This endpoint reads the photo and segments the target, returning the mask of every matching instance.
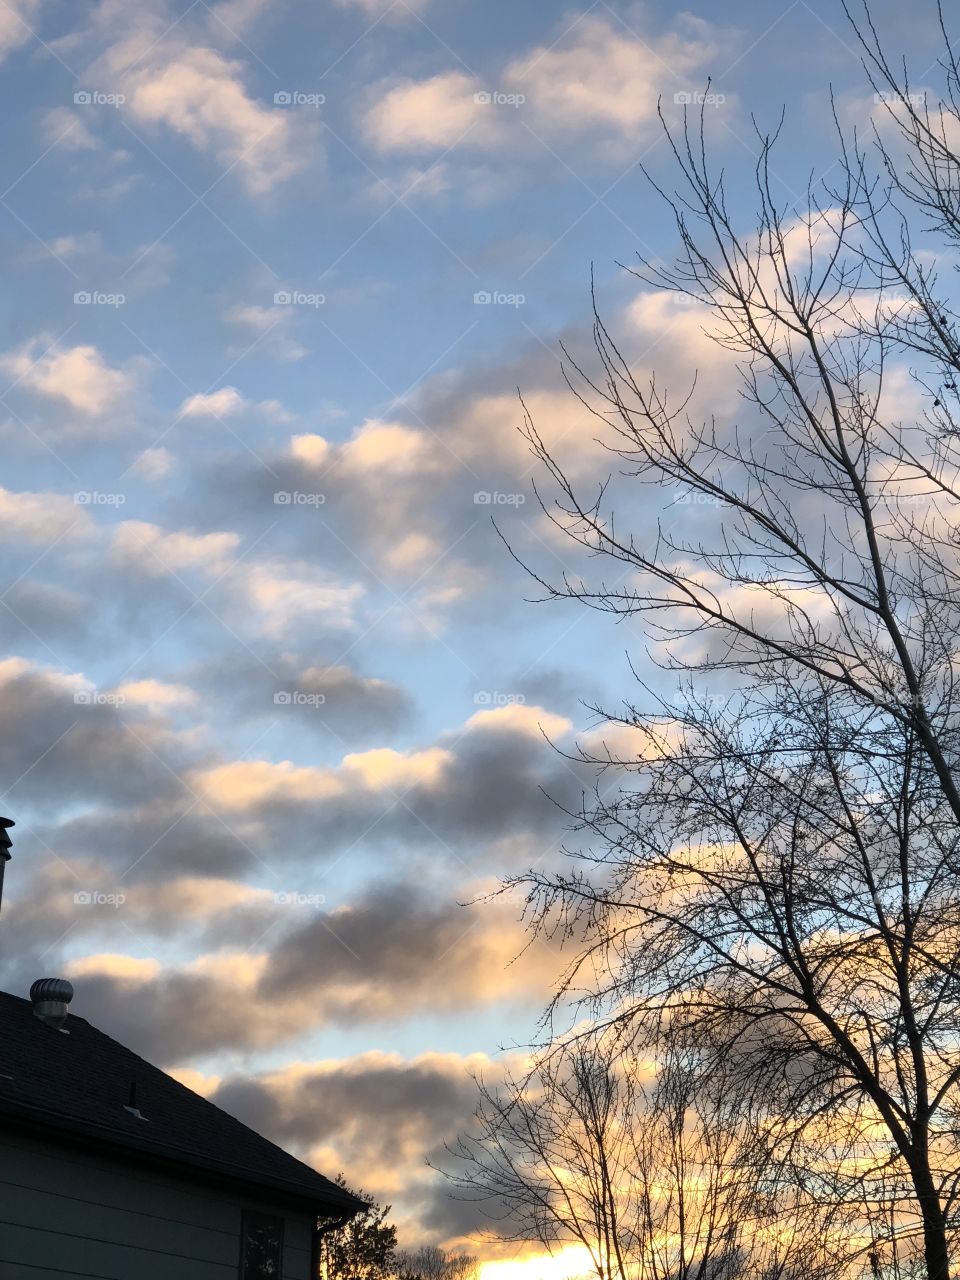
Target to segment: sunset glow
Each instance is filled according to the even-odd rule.
[[[0,312],[0,955],[0,1004],[32,1054],[37,1025],[92,1056],[33,1074],[49,1113],[143,1158],[146,1128],[180,1155],[220,1112],[244,1124],[262,1181],[307,1217],[288,1223],[232,1199],[218,1231],[255,1280],[321,1260],[334,1280],[666,1280],[684,1260],[723,1280],[908,1280],[957,1280],[960,1252],[960,294],[960,17],[934,0],[727,1],[305,0],[0,0],[0,91],[7,109],[0,209],[6,304]],[[50,1223],[89,1225],[81,1209],[38,1210],[27,1195],[16,1265],[67,1276]],[[347,1256],[348,1211],[375,1237],[374,1263]],[[121,1274],[106,1237],[81,1257],[90,1274]],[[0,1056],[0,1109],[33,1106]],[[222,1173],[235,1123],[202,1168]],[[302,1163],[269,1181],[273,1148]],[[105,1091],[84,1099],[85,1069]]]

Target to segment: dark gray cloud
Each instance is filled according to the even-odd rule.
[[[482,1072],[487,1078],[499,1074],[499,1065],[479,1056],[464,1059],[455,1055],[427,1054],[408,1061],[393,1055],[370,1053],[355,1058],[261,1076],[234,1076],[224,1079],[212,1095],[214,1102],[275,1141],[309,1159],[312,1150],[321,1150],[328,1162],[333,1151],[348,1178],[394,1206],[396,1217],[417,1220],[426,1233],[421,1237],[447,1243],[492,1227],[479,1204],[456,1198],[449,1183],[430,1166],[442,1165],[448,1159],[446,1147],[468,1128],[478,1099],[473,1072]],[[401,1246],[414,1242],[401,1231]]]
[[[18,652],[31,651],[34,645],[48,656],[67,641],[72,646],[82,646],[90,631],[91,620],[86,598],[82,594],[59,585],[33,580],[25,580],[12,586],[0,603],[0,642],[16,647]]]
[[[515,903],[458,907],[505,869],[555,855],[564,818],[540,788],[573,805],[584,783],[578,771],[537,736],[536,719],[563,726],[530,706],[479,711],[476,721],[439,742],[440,772],[413,770],[413,786],[403,782],[404,755],[373,752],[369,779],[361,766],[307,770],[295,789],[270,789],[291,775],[268,761],[265,792],[237,808],[205,790],[204,778],[245,766],[200,749],[196,735],[181,736],[155,715],[93,703],[83,682],[13,661],[0,675],[0,706],[10,730],[0,741],[0,765],[15,782],[3,807],[18,821],[5,920],[17,980],[25,989],[38,973],[60,970],[80,956],[107,956],[78,972],[78,1010],[150,1056],[180,1062],[223,1051],[286,1043],[311,1026],[389,1023],[424,1009],[458,1011],[495,1000],[537,1008],[554,978],[553,957],[538,949],[510,973],[506,968],[522,945]],[[382,756],[402,777],[390,787],[376,781]],[[153,961],[173,944],[185,959],[164,969]],[[276,892],[296,894],[297,901],[273,901]],[[359,693],[351,673],[344,682]]]
[[[322,445],[310,431],[300,430],[312,444],[298,444],[296,427],[281,431],[256,459],[232,449],[202,461],[180,497],[180,517],[204,521],[204,528],[242,527],[252,539],[266,532],[285,552],[343,568],[373,591],[386,582],[391,590],[407,592],[414,609],[428,609],[434,595],[443,595],[445,606],[488,623],[491,591],[498,591],[498,616],[521,605],[526,577],[506,552],[494,528],[491,515],[516,545],[530,549],[541,544],[526,526],[540,521],[531,481],[535,471],[529,448],[519,433],[525,414],[516,390],[521,386],[542,415],[539,427],[579,453],[595,451],[596,422],[564,385],[558,356],[531,338],[513,359],[486,362],[465,373],[448,373],[428,380],[410,407],[402,407]]]
[[[4,726],[0,739],[0,772],[7,781],[7,808],[28,801],[42,801],[45,813],[55,813],[70,802],[157,803],[181,797],[185,791],[177,775],[191,757],[201,758],[158,723],[127,723],[116,704],[81,680],[39,670],[11,659],[0,672],[0,720]]]
[[[264,849],[262,829],[241,819],[225,823],[196,801],[185,785],[169,802],[150,796],[144,803],[122,808],[122,797],[114,797],[117,807],[103,807],[54,824],[38,823],[38,833],[44,843],[35,854],[43,862],[46,848],[70,864],[77,858],[95,858],[107,864],[115,880],[152,882],[181,874],[204,875],[242,874],[256,867],[258,855],[266,861],[276,856],[273,849]]]
[[[309,660],[287,653],[267,650],[260,659],[245,653],[233,662],[211,661],[188,671],[187,681],[204,691],[209,707],[228,711],[234,720],[239,716],[256,721],[291,722],[335,746],[338,741],[350,749],[393,731],[412,720],[413,704],[409,693],[392,682],[362,674],[345,663],[334,660],[326,663],[319,654]]]
[[[286,998],[315,992],[320,974],[328,990],[318,998],[338,1021],[349,1022],[356,1018],[390,1018],[396,999],[427,1003],[439,1010],[454,1006],[468,997],[485,964],[504,966],[511,958],[492,922],[502,929],[503,919],[491,908],[484,919],[483,908],[465,908],[448,901],[434,901],[408,884],[394,883],[373,890],[361,903],[319,915],[275,946],[258,988],[264,998]]]
[[[503,902],[463,907],[396,882],[337,908],[274,900],[268,895],[255,901],[215,902],[221,888],[212,883],[191,894],[189,886],[174,886],[151,902],[135,891],[116,908],[77,907],[72,914],[62,877],[55,906],[25,911],[15,934],[37,966],[38,939],[29,940],[30,930],[42,917],[61,926],[80,921],[88,954],[93,935],[100,950],[69,968],[77,990],[74,1011],[152,1060],[178,1065],[224,1051],[271,1048],[324,1025],[386,1025],[419,1013],[457,1012],[495,1002],[531,1013],[541,1005],[556,976],[557,957],[545,948],[532,948],[514,963],[525,941],[512,906]],[[163,967],[148,957],[172,914],[179,914],[178,940],[191,939],[202,959],[177,967]],[[64,963],[62,949],[46,946],[42,966],[46,972]],[[25,959],[21,956],[24,986],[28,984]]]
[[[478,721],[435,745],[447,754],[436,776],[413,769],[411,781],[402,776],[389,786],[365,779],[362,753],[357,768],[306,769],[301,786],[291,789],[281,767],[253,762],[249,803],[242,796],[247,765],[225,760],[153,719],[134,716],[122,708],[74,703],[74,686],[48,674],[25,670],[0,685],[0,708],[13,732],[0,740],[0,765],[14,782],[6,805],[38,833],[37,858],[96,858],[133,883],[179,873],[205,876],[250,873],[274,878],[278,889],[292,868],[303,877],[336,861],[349,849],[351,864],[389,848],[396,864],[427,856],[459,874],[467,867],[485,876],[505,866],[491,846],[521,839],[544,855],[555,849],[566,820],[558,804],[575,807],[593,772],[564,758],[536,733],[537,717],[551,725],[550,714],[523,706],[524,723],[481,710]],[[343,686],[362,701],[369,688],[347,673]],[[381,696],[390,708],[402,703],[402,695],[387,685]],[[83,812],[63,811],[62,806],[82,797]],[[221,769],[238,780],[220,782]],[[337,757],[345,744],[336,739]]]
[[[320,1143],[335,1145],[346,1141],[353,1166],[369,1167],[374,1175],[378,1166],[404,1167],[409,1159],[412,1142],[418,1143],[420,1159],[441,1152],[445,1141],[455,1138],[476,1106],[475,1084],[464,1061],[436,1054],[420,1062],[406,1062],[373,1053],[356,1064],[345,1063],[340,1071],[324,1068],[297,1077],[295,1086],[285,1093],[262,1078],[241,1077],[227,1078],[217,1090],[212,1100],[285,1146],[296,1146],[303,1150]]]

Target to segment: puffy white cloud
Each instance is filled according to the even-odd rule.
[[[253,811],[266,801],[278,800],[309,803],[329,799],[342,794],[343,784],[332,771],[308,766],[296,766],[290,761],[243,760],[215,766],[191,777],[191,787],[216,809],[227,811]]]
[[[223,1077],[215,1074],[204,1073],[188,1067],[181,1066],[168,1068],[168,1074],[188,1088],[204,1097],[209,1097],[217,1090],[222,1082]]]
[[[235,416],[247,411],[254,410],[272,421],[285,422],[293,421],[294,416],[284,409],[283,405],[277,400],[269,400],[254,402],[247,399],[234,386],[226,386],[212,392],[195,394],[184,400],[179,409],[179,415],[184,418],[207,418],[222,419]]]
[[[422,151],[441,150],[460,144],[479,146],[492,144],[499,134],[497,114],[476,99],[483,86],[476,79],[459,70],[441,73],[423,81],[404,80],[390,88],[367,112],[364,123],[367,135],[376,147],[383,151]]]
[[[42,6],[42,0],[6,0],[0,8],[0,58],[4,57],[13,50],[26,44],[33,39]]]
[[[308,349],[290,335],[289,331],[296,321],[296,307],[268,306],[240,303],[230,307],[224,316],[229,324],[258,336],[258,351],[272,350],[280,360],[292,362],[302,359],[308,353]],[[242,353],[243,348],[238,348],[236,354]]]
[[[356,776],[362,785],[370,789],[405,790],[415,786],[433,787],[442,782],[445,772],[453,765],[453,755],[444,749],[435,747],[408,754],[389,748],[379,748],[360,753],[349,754],[344,757],[343,770],[349,777]]]
[[[395,490],[398,482],[439,475],[450,470],[452,454],[437,448],[438,438],[426,430],[400,423],[373,419],[365,421],[344,443],[333,444],[317,433],[305,433],[293,436],[288,443],[289,457],[306,468],[334,475],[345,474],[383,487]]]
[[[332,458],[332,451],[330,443],[323,437],[315,433],[306,433],[292,437],[289,444],[290,454],[296,461],[304,463],[309,467],[322,467]]]
[[[154,447],[143,451],[137,457],[131,467],[131,471],[135,474],[150,482],[157,482],[165,478],[172,473],[176,465],[176,459],[172,452],[164,447]]]
[[[257,100],[245,86],[246,66],[240,59],[228,57],[205,43],[191,43],[181,30],[172,31],[157,15],[124,13],[120,19],[121,32],[89,72],[126,96],[122,108],[136,125],[167,129],[189,142],[198,152],[211,158],[220,171],[233,170],[252,195],[264,194],[306,167],[313,128],[298,115]],[[218,36],[227,36],[223,27],[216,23]]]
[[[72,497],[50,493],[15,492],[0,487],[0,541],[25,541],[46,545],[73,532],[88,533],[92,523],[86,508],[76,503]]]
[[[658,98],[702,89],[709,61],[722,49],[727,38],[714,26],[686,15],[680,16],[672,29],[663,33],[634,31],[612,18],[588,15],[576,22],[558,41],[536,46],[503,66],[497,88],[459,70],[444,71],[422,80],[407,79],[385,86],[365,116],[365,130],[371,142],[383,152],[431,152],[458,146],[494,149],[501,155],[506,147],[529,152],[533,133],[555,145],[586,133],[600,139],[602,148],[615,160],[658,124]]]
[[[354,796],[361,791],[405,791],[415,786],[437,787],[453,762],[452,754],[435,746],[418,752],[404,753],[386,747],[346,755],[338,768],[330,769],[311,766],[296,766],[290,761],[243,760],[217,766],[193,775],[191,785],[214,807],[227,811],[248,811],[273,801],[310,804],[339,797]]]
[[[356,621],[356,609],[364,594],[364,588],[359,583],[345,583],[307,562],[272,559],[244,566],[237,588],[255,610],[260,626],[266,634],[279,637],[289,634],[291,626],[298,622],[303,625],[311,620],[320,620],[333,627],[352,627]]]
[[[566,734],[572,727],[571,720],[550,712],[542,707],[515,702],[475,713],[467,722],[467,727],[486,731],[528,734],[538,737],[545,735],[552,739]]]
[[[71,695],[84,687],[85,683],[81,675],[69,675],[36,666],[26,659],[15,657],[0,659],[0,688],[6,687],[16,681],[23,679],[35,680],[52,693],[67,693]]]
[[[210,416],[222,418],[237,413],[245,406],[246,402],[238,390],[230,385],[209,393],[199,393],[188,398],[180,405],[179,414],[184,417],[201,417]]]
[[[421,568],[428,567],[442,557],[444,546],[439,538],[422,531],[416,531],[400,537],[397,541],[385,548],[383,562],[389,571],[402,574],[409,574]],[[447,590],[454,584],[448,584]]]
[[[226,26],[233,34],[245,33],[276,8],[274,0],[222,0],[209,8],[212,32],[217,35],[223,35],[222,28]]]
[[[253,304],[242,304],[238,303],[230,307],[225,315],[228,321],[251,329],[259,333],[264,333],[277,323],[291,314],[287,311],[280,311],[275,307],[271,307]]]
[[[99,417],[113,413],[130,398],[138,383],[134,367],[123,369],[110,365],[94,345],[84,344],[63,348],[45,347],[45,338],[38,336],[18,349],[0,356],[0,366],[14,377],[18,384],[42,396],[64,403],[73,411],[87,418]]]
[[[717,51],[717,34],[705,23],[683,17],[676,30],[661,34],[633,32],[611,18],[589,15],[577,23],[568,39],[534,48],[508,65],[502,78],[507,89],[524,92],[535,129],[562,136],[595,130],[635,142],[645,129],[657,123],[657,99],[662,93],[669,98],[675,90],[701,90],[707,59]]]
[[[394,625],[446,627],[452,609],[475,601],[496,579],[491,567],[505,564],[494,553],[491,513],[528,528],[538,521],[530,481],[533,468],[529,444],[519,432],[524,413],[515,391],[500,390],[504,383],[515,385],[526,371],[513,368],[469,381],[453,378],[435,391],[428,387],[417,403],[415,424],[386,418],[367,420],[345,439],[337,440],[315,431],[293,435],[279,453],[266,455],[272,474],[268,480],[254,464],[234,473],[245,499],[271,511],[296,538],[308,535],[310,555],[316,550],[316,536],[304,507],[277,507],[273,496],[278,490],[318,495],[323,501],[318,514],[348,547],[356,548],[358,570],[370,565],[381,581],[409,583],[405,615],[394,618]],[[579,478],[604,473],[610,460],[597,441],[598,427],[585,408],[554,378],[554,385],[545,385],[545,374],[536,370],[525,379],[525,401],[545,442],[558,453],[568,473]]]
[[[350,470],[379,472],[385,468],[395,475],[402,472],[419,473],[430,464],[431,440],[420,430],[401,424],[371,420],[366,422],[343,447],[341,456],[343,465]],[[294,441],[294,453],[298,452]]]
[[[149,522],[129,520],[120,523],[114,531],[112,549],[114,558],[126,567],[149,576],[154,576],[194,569],[202,570],[214,575],[224,572],[232,561],[240,540],[238,535],[232,532],[197,534],[181,531],[169,531]]]
[[[46,144],[68,151],[97,150],[102,144],[90,129],[89,124],[78,111],[63,107],[56,107],[47,111],[42,118],[42,135]]]
[[[176,578],[195,573],[216,581],[204,597],[207,609],[238,636],[245,633],[252,639],[285,639],[294,631],[354,628],[366,589],[361,583],[345,579],[304,559],[279,556],[258,557],[243,551],[241,535],[229,530],[198,532],[188,529],[170,529],[144,520],[123,520],[110,527],[108,550],[112,563],[127,572],[132,585],[141,580]],[[182,598],[176,590],[178,615],[182,612]],[[154,596],[159,606],[168,597]]]
[[[123,698],[123,704],[138,707],[143,707],[153,711],[163,711],[191,706],[197,701],[197,693],[187,686],[169,683],[150,678],[145,678],[134,681],[127,681],[118,686],[114,693]]]
[[[121,984],[140,984],[157,978],[161,972],[160,962],[153,958],[142,958],[120,953],[98,953],[88,955],[70,962],[68,970],[70,976],[79,980],[92,975],[116,981]]]

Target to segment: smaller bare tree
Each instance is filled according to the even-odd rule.
[[[752,1137],[746,1141],[728,1090],[698,1074],[702,1055],[675,1048],[657,1063],[637,1057],[609,1033],[589,1034],[544,1051],[525,1075],[511,1076],[495,1087],[481,1082],[475,1133],[462,1137],[453,1151],[458,1163],[450,1176],[464,1197],[483,1203],[500,1239],[537,1242],[550,1253],[578,1244],[587,1254],[595,1280],[800,1280],[831,1280],[841,1274],[846,1248],[829,1245],[829,1234],[814,1202],[781,1178],[768,1178],[769,1165]]]
[[[398,1280],[476,1280],[479,1267],[479,1259],[473,1255],[451,1251],[435,1245],[424,1245],[414,1250],[398,1252],[395,1259],[395,1270]]]

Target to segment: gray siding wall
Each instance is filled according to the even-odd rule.
[[[245,1209],[277,1214],[285,1218],[283,1280],[308,1280],[312,1223],[307,1215],[293,1214],[266,1201],[241,1200],[220,1189],[177,1180],[152,1170],[126,1166],[113,1160],[23,1136],[0,1134],[0,1280],[158,1280],[239,1280],[241,1214]]]

